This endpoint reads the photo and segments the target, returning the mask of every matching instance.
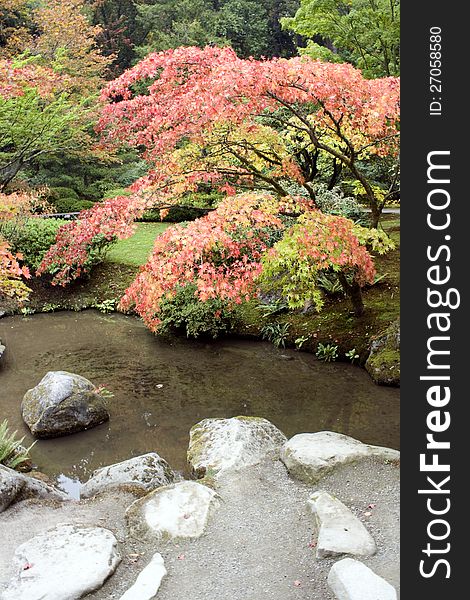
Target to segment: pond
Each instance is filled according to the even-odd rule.
[[[318,362],[312,355],[291,350],[279,350],[267,343],[234,339],[206,343],[177,338],[160,339],[149,332],[137,318],[117,314],[105,315],[95,311],[79,312],[62,312],[24,317],[8,317],[0,320],[0,338],[7,348],[0,365],[0,421],[7,417],[11,428],[26,436],[25,444],[33,440],[21,418],[20,405],[24,393],[39,382],[49,370],[65,370],[82,375],[97,385],[103,385],[115,394],[109,401],[110,421],[93,429],[61,438],[38,441],[31,454],[38,469],[57,479],[73,495],[75,481],[85,481],[95,468],[155,450],[175,469],[185,471],[189,429],[197,422],[207,417],[260,416],[269,419],[289,437],[296,433],[330,430],[348,434],[365,442],[399,448],[399,390],[374,385],[365,371],[351,364]]]

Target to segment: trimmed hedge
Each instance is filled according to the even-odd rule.
[[[91,201],[87,200],[82,200],[71,198],[62,198],[62,199],[55,201],[54,204],[57,213],[66,213],[79,212],[82,210],[88,209],[93,207],[95,203]]]

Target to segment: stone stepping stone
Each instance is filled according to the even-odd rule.
[[[120,487],[124,487],[134,491],[149,492],[162,486],[168,485],[174,481],[174,474],[167,462],[156,453],[148,453],[94,471],[91,478],[81,487],[80,492],[81,497],[89,497],[99,493],[105,490]]]
[[[365,444],[349,436],[329,431],[322,432],[298,434],[294,436],[282,447],[280,457],[291,475],[309,484],[317,483],[320,479],[341,465],[357,462],[369,457],[374,457],[382,461],[398,462],[401,454],[393,449]]]
[[[61,501],[68,499],[67,495],[63,492],[44,482],[18,472],[3,465],[0,465],[0,513],[5,510],[13,503],[21,499],[33,497]]]
[[[105,400],[94,385],[84,377],[64,371],[49,371],[37,385],[25,393],[21,406],[22,416],[33,435],[39,438],[47,438],[65,435],[91,428],[109,419]]]
[[[126,511],[127,522],[132,535],[143,535],[165,539],[178,538],[197,538],[203,534],[211,510],[217,507],[219,497],[211,488],[193,481],[183,481],[178,483],[160,488],[135,501]]]
[[[150,600],[157,594],[163,578],[167,573],[162,556],[158,553],[155,553],[149,563],[141,572],[138,576],[134,584],[121,596],[120,600]]]
[[[246,417],[241,416],[227,419],[205,419],[191,428],[190,433],[190,441],[188,451],[188,462],[196,476],[200,478],[213,471],[215,476],[229,471],[233,471],[257,464],[267,459],[278,459],[281,447],[287,440],[283,433],[267,420],[259,417]]]
[[[318,559],[345,554],[364,556],[372,556],[376,551],[376,546],[374,540],[359,519],[340,501],[325,491],[319,491],[312,494],[307,502],[315,518],[319,531],[317,543],[316,555]]]
[[[346,558],[335,563],[331,569],[328,578],[328,584],[338,600],[397,600],[397,594],[395,589],[386,581],[377,575],[370,569],[361,562],[350,558]]]
[[[81,527],[73,525],[60,525],[52,529],[40,534],[24,543],[16,549],[13,560],[17,573],[10,581],[6,588],[0,595],[0,600],[75,600],[101,587],[106,579],[114,572],[121,559],[117,546],[117,540],[111,531],[97,527]]]

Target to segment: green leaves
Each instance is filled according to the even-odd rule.
[[[400,0],[301,0],[301,6],[293,18],[282,19],[283,27],[308,38],[307,48],[300,48],[301,53],[312,57],[333,62],[343,61],[350,62],[361,69],[366,77],[399,76],[400,62],[399,58],[400,38]],[[320,45],[312,40],[319,37],[324,40],[324,45]]]
[[[0,463],[12,469],[18,469],[23,464],[29,460],[29,453],[35,442],[26,449],[22,445],[24,438],[16,439],[17,432],[10,433],[7,420],[5,419],[0,425]]]

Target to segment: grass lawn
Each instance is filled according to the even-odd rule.
[[[139,266],[147,262],[147,259],[153,247],[155,238],[162,233],[171,224],[167,223],[138,223],[136,233],[130,238],[118,241],[108,252],[106,256],[106,262],[116,263],[124,265],[135,266]]]

